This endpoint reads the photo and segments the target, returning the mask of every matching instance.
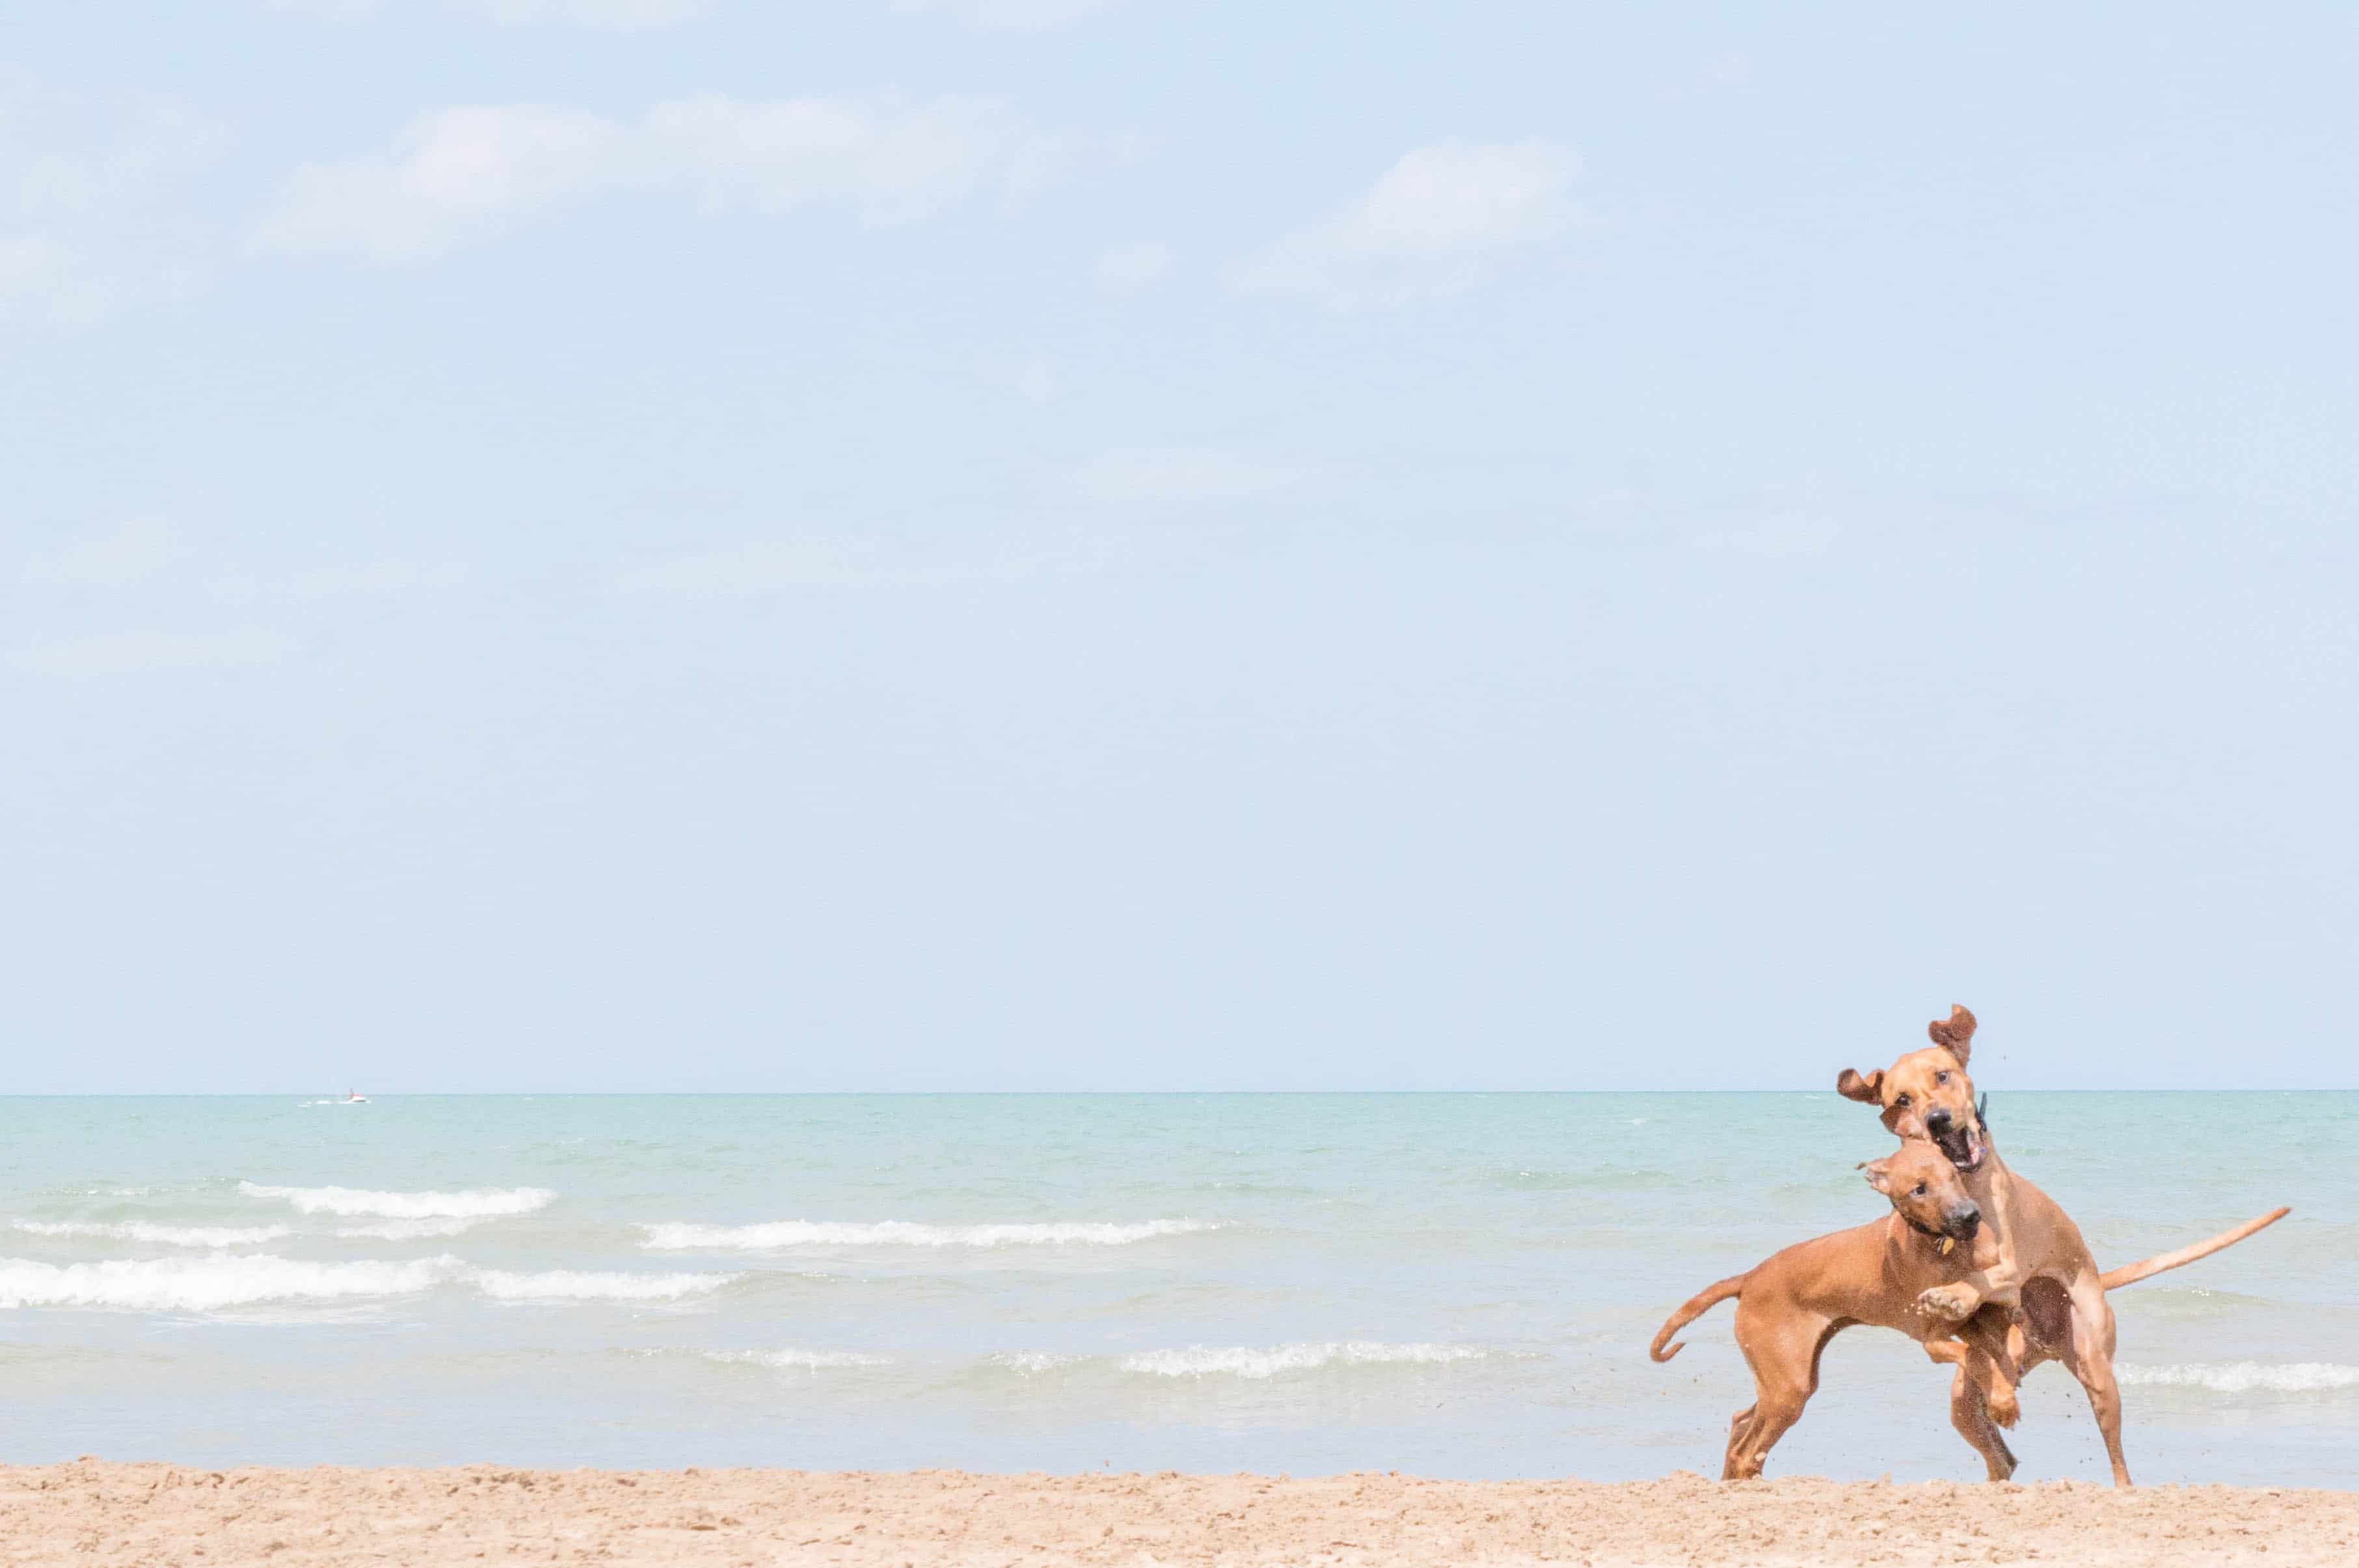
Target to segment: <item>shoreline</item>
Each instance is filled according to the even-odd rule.
[[[506,1561],[707,1565],[833,1563],[978,1568],[1028,1564],[1398,1564],[1587,1563],[1593,1568],[1726,1562],[1797,1568],[1922,1561],[2122,1565],[2261,1562],[2282,1566],[2359,1561],[2359,1492],[2216,1486],[2114,1489],[2088,1483],[1840,1483],[1801,1476],[1729,1486],[1682,1472],[1647,1482],[1445,1481],[1370,1473],[1319,1477],[1113,1473],[1063,1476],[941,1471],[834,1473],[747,1469],[533,1471],[484,1465],[456,1468],[200,1468],[86,1459],[59,1465],[0,1467],[0,1560],[22,1567],[270,1563],[274,1568],[397,1563],[410,1568]]]

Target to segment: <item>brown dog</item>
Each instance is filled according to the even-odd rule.
[[[1992,1262],[1977,1265],[1962,1279],[1927,1286],[1918,1300],[1928,1313],[1948,1322],[1962,1322],[1987,1306],[2021,1309],[2025,1344],[2022,1372],[2050,1359],[2061,1361],[2083,1386],[2105,1443],[2116,1486],[2131,1485],[2121,1445],[2119,1393],[2112,1367],[2116,1323],[2105,1291],[2209,1255],[2248,1236],[2289,1212],[2284,1208],[2187,1248],[2101,1275],[2077,1227],[2052,1199],[2008,1169],[1992,1148],[1967,1070],[1976,1020],[1964,1007],[1953,1007],[1951,1018],[1928,1026],[1932,1046],[1901,1056],[1889,1069],[1864,1075],[1848,1068],[1838,1077],[1837,1091],[1850,1098],[1880,1106],[1883,1124],[1908,1145],[1924,1143],[1938,1149],[1960,1174],[1981,1213]]]
[[[1993,1479],[2006,1479],[2016,1464],[1984,1410],[2000,1410],[2012,1425],[2020,1335],[2009,1345],[2009,1314],[2000,1308],[1973,1316],[1962,1341],[1948,1321],[1924,1312],[1919,1303],[1925,1291],[1951,1284],[1998,1261],[1977,1203],[1952,1165],[1930,1144],[1916,1142],[1864,1167],[1870,1183],[1889,1199],[1893,1213],[1881,1219],[1782,1249],[1746,1273],[1709,1286],[1670,1316],[1649,1347],[1653,1360],[1667,1362],[1682,1348],[1671,1337],[1719,1301],[1736,1296],[1735,1337],[1756,1380],[1756,1402],[1732,1419],[1723,1479],[1757,1478],[1768,1451],[1795,1422],[1817,1388],[1821,1353],[1832,1335],[1855,1323],[1895,1328],[1924,1343],[1933,1358],[1958,1366],[1951,1397],[1961,1429],[1984,1454]]]

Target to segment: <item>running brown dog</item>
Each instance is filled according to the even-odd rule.
[[[1756,1381],[1756,1402],[1732,1419],[1723,1479],[1757,1478],[1770,1448],[1797,1421],[1818,1386],[1821,1355],[1830,1338],[1858,1323],[1897,1329],[1922,1342],[1934,1359],[1957,1365],[1952,1400],[1961,1429],[1983,1454],[1993,1479],[2006,1479],[2016,1464],[1984,1410],[2012,1424],[2020,1334],[2009,1345],[2010,1313],[2000,1308],[1975,1314],[1961,1339],[1948,1320],[1927,1313],[1919,1305],[1922,1294],[1998,1262],[1980,1207],[1953,1165],[1930,1142],[1904,1142],[1897,1152],[1864,1166],[1869,1183],[1889,1199],[1893,1212],[1884,1218],[1787,1247],[1742,1275],[1721,1280],[1692,1298],[1666,1322],[1649,1349],[1654,1361],[1668,1362],[1683,1347],[1671,1337],[1721,1300],[1738,1297],[1734,1334]]]
[[[2063,1363],[2083,1387],[2104,1438],[2116,1486],[2132,1485],[2122,1450],[2120,1398],[2112,1366],[2116,1326],[2106,1291],[2208,1255],[2241,1240],[2288,1213],[2285,1207],[2189,1247],[2102,1274],[2073,1222],[2042,1191],[2009,1170],[1992,1147],[1967,1070],[1977,1020],[1963,1006],[1954,1006],[1950,1018],[1929,1025],[1931,1046],[1901,1056],[1890,1068],[1865,1075],[1846,1068],[1836,1085],[1845,1097],[1879,1106],[1884,1126],[1905,1141],[1936,1147],[1962,1178],[1982,1215],[1993,1261],[1954,1280],[1928,1285],[1917,1300],[1928,1313],[1949,1323],[1963,1322],[1986,1306],[2020,1309],[2025,1344],[2021,1372],[2052,1359]]]

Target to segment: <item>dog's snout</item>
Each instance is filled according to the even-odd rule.
[[[1978,1229],[1982,1216],[1977,1204],[1968,1200],[1951,1210],[1950,1220],[1953,1234],[1965,1237],[1972,1237]]]
[[[1953,1120],[1951,1113],[1944,1107],[1935,1107],[1926,1113],[1924,1120],[1928,1131],[1937,1136],[1947,1133],[1952,1127]]]

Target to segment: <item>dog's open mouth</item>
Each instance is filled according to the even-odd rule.
[[[1977,1117],[1976,1125],[1953,1124],[1949,1129],[1933,1139],[1943,1155],[1960,1171],[1969,1172],[1978,1170],[1987,1154],[1987,1144]]]

